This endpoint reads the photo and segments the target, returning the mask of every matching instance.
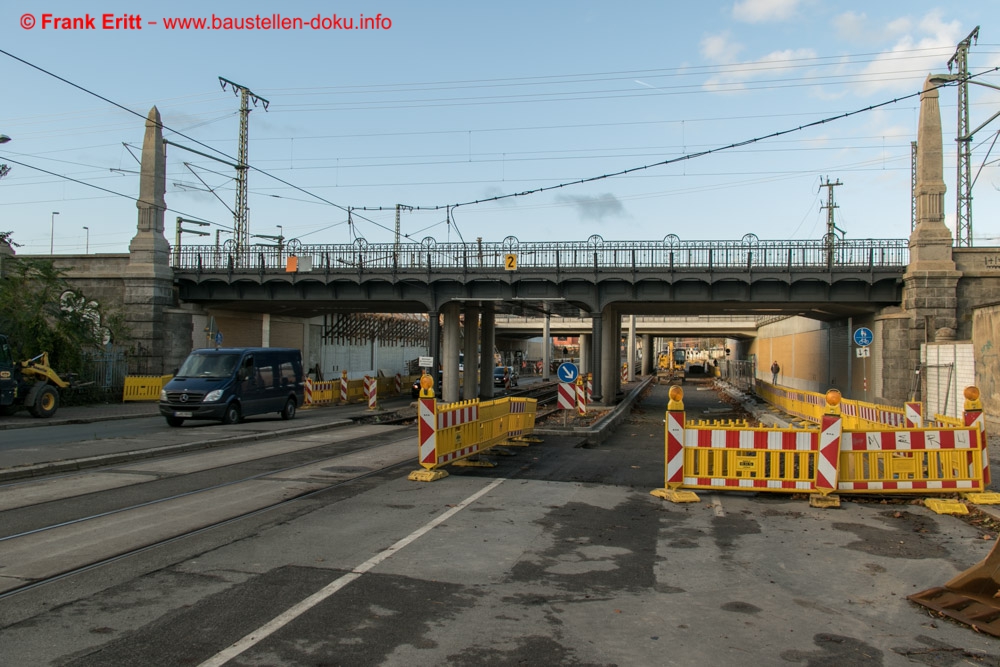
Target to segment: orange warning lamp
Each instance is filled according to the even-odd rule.
[[[842,399],[842,395],[840,391],[836,389],[829,389],[826,393],[825,397],[827,404],[834,407],[840,405]]]
[[[420,393],[421,397],[434,397],[433,388],[433,377],[425,372],[420,379],[421,392]]]
[[[669,400],[667,409],[673,411],[679,411],[684,410],[683,399],[684,394],[682,386],[674,385],[669,388],[668,394]]]
[[[980,401],[980,390],[975,386],[969,386],[964,389],[964,395],[965,399],[964,410],[971,411],[982,410],[982,405]]]

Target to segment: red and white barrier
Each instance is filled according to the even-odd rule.
[[[923,428],[923,403],[914,401],[912,402],[906,402],[904,406],[905,418],[907,428]]]
[[[835,492],[838,488],[838,476],[841,441],[843,430],[843,421],[840,414],[825,414],[822,418],[819,439],[819,454],[817,458],[816,477],[815,487],[818,491],[828,493]]]
[[[312,390],[312,379],[307,377],[305,380],[304,399],[304,406],[312,405],[313,401]]]
[[[397,395],[402,393],[402,377],[398,372],[395,376],[395,392]]]
[[[420,464],[430,467],[436,465],[437,461],[436,448],[436,398],[422,398],[418,400],[419,423],[418,427],[419,449],[418,455]]]
[[[347,371],[343,370],[341,375],[340,384],[340,402],[346,404],[348,401],[348,378]]]
[[[568,410],[573,410],[576,403],[574,386],[571,383],[561,382],[558,385],[557,400],[557,409]]]
[[[587,404],[584,384],[582,380],[578,379],[575,386],[576,390],[576,406],[579,416],[586,416],[587,412]]]
[[[366,375],[364,378],[363,385],[368,404],[370,410],[377,410],[377,379]]]

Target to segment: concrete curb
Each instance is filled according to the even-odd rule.
[[[40,426],[59,426],[91,423],[105,421],[112,421],[141,418],[156,417],[160,417],[159,412],[151,412],[149,413],[110,415],[88,417],[60,418],[40,420],[36,421],[19,423],[6,423],[0,422],[0,430],[10,430],[32,428]]]
[[[48,462],[0,470],[0,482],[37,477],[135,461],[240,443],[270,439],[276,436],[293,436],[342,427],[354,424],[349,418],[325,423],[208,440],[191,442],[139,450],[134,450],[61,461]]]
[[[585,443],[594,445],[599,444],[608,438],[611,430],[621,422],[627,416],[643,391],[654,380],[654,376],[649,376],[640,382],[637,386],[633,388],[625,398],[615,406],[613,410],[596,424],[588,427],[577,427],[565,429],[553,429],[535,428],[531,435],[568,436],[583,437]]]

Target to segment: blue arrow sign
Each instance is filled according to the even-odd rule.
[[[560,382],[572,383],[576,380],[579,374],[577,366],[573,363],[565,362],[560,365],[557,370],[557,376]]]
[[[215,344],[217,345],[221,345],[223,341],[223,335],[221,331],[220,331],[215,334]]]
[[[873,341],[873,332],[868,328],[862,327],[855,330],[854,335],[854,342],[861,347],[866,347],[871,345]]]

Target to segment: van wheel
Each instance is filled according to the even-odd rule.
[[[296,413],[296,400],[293,398],[289,398],[280,414],[283,420],[289,420],[294,418]]]
[[[222,423],[228,425],[236,424],[240,422],[242,417],[239,405],[234,402],[227,406],[226,410],[222,419]]]
[[[172,427],[181,427],[185,420],[181,418],[173,416],[166,416],[165,418],[168,425]]]

